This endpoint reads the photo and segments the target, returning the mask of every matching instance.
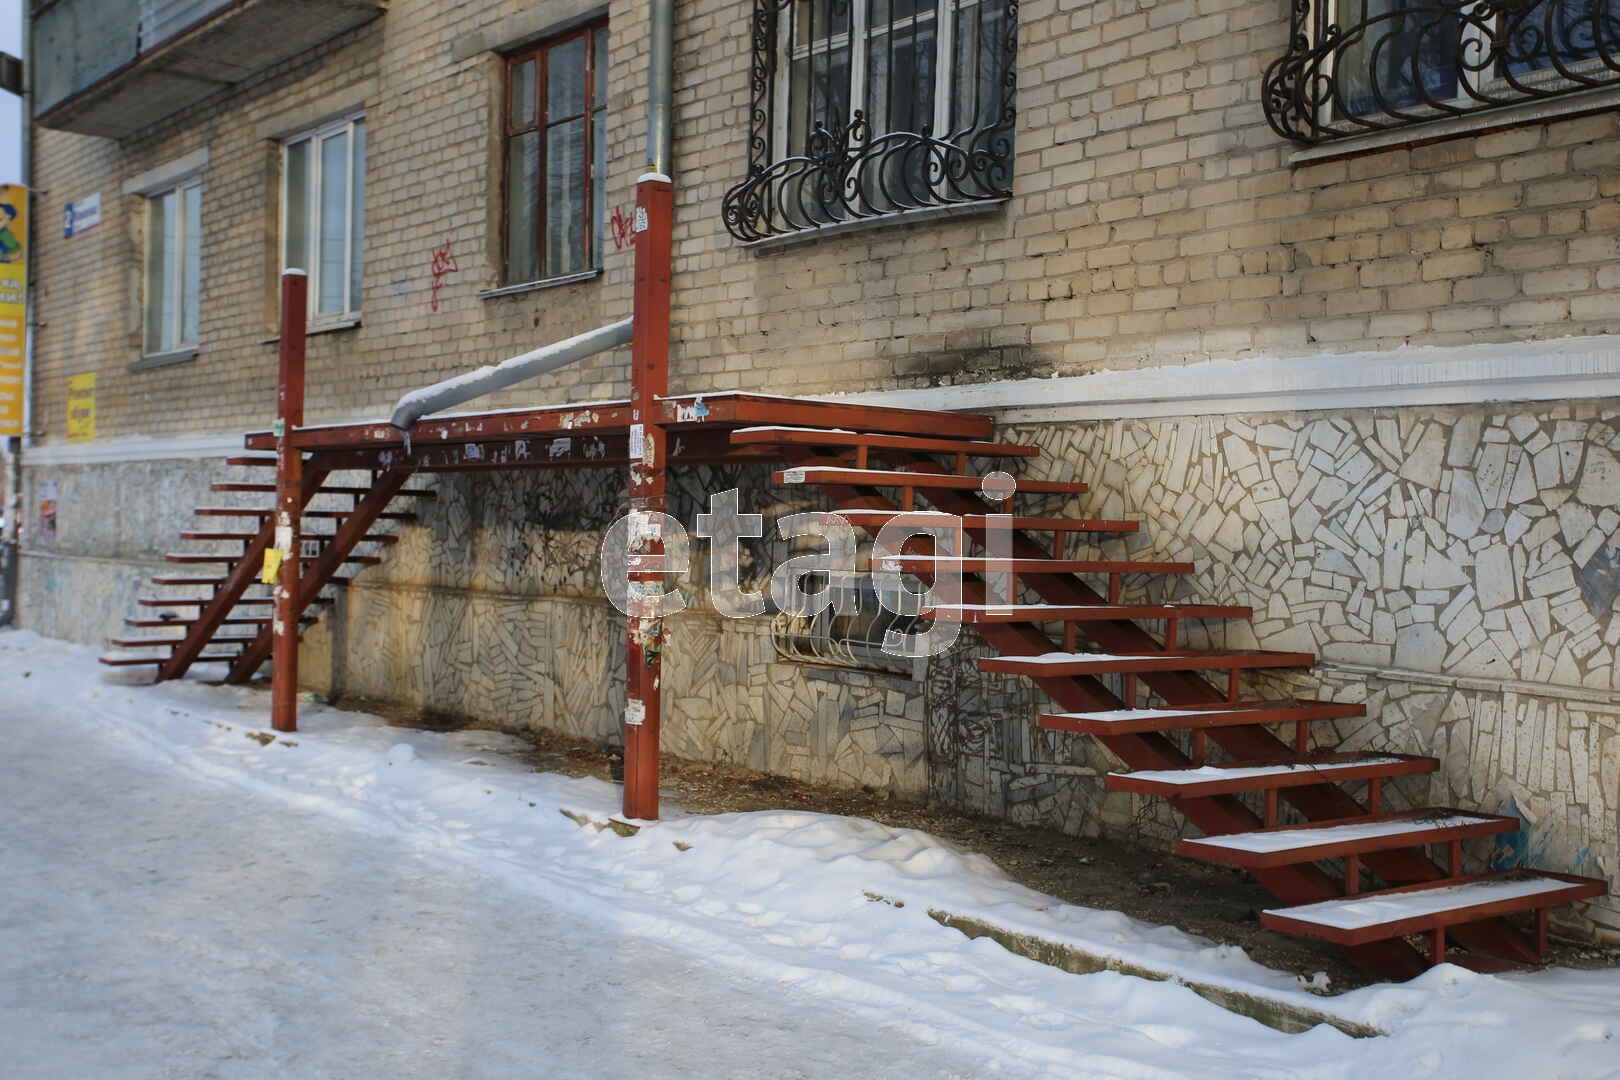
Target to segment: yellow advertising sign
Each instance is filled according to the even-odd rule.
[[[0,185],[0,436],[23,434],[23,405],[25,398],[26,279],[28,190],[20,185]]]
[[[96,373],[84,373],[69,377],[68,397],[67,437],[69,442],[93,441],[96,436]]]

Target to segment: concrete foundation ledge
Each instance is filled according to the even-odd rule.
[[[1294,1003],[1187,978],[1168,971],[1157,970],[1114,957],[1096,954],[1074,946],[1007,929],[979,918],[955,915],[932,907],[927,912],[937,922],[973,938],[989,938],[1011,952],[1070,973],[1083,974],[1110,971],[1151,980],[1175,982],[1228,1011],[1245,1016],[1287,1034],[1302,1032],[1325,1023],[1354,1038],[1370,1038],[1388,1034],[1377,1028]]]

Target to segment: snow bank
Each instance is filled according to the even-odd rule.
[[[619,789],[603,782],[532,772],[521,739],[489,732],[432,733],[391,727],[377,718],[313,705],[304,707],[299,734],[268,733],[266,694],[187,681],[144,687],[137,676],[99,669],[90,650],[11,630],[0,634],[0,723],[10,709],[51,710],[67,739],[104,738],[225,788],[247,785],[442,854],[447,862],[499,877],[538,902],[610,921],[622,931],[661,940],[782,985],[799,986],[838,1011],[863,1015],[929,1043],[958,1041],[990,1056],[1007,1076],[1230,1077],[1363,1077],[1373,1068],[1417,1077],[1620,1077],[1620,972],[1553,971],[1495,978],[1444,965],[1405,985],[1371,987],[1329,999],[1306,992],[1294,978],[1257,965],[1240,950],[1106,911],[1069,906],[1010,881],[986,857],[962,852],[930,835],[854,819],[791,811],[705,816],[680,814],[628,836],[575,825],[563,812],[605,822],[618,811]],[[1357,1040],[1326,1026],[1290,1036],[1215,1006],[1183,986],[1108,972],[1073,976],[1013,955],[987,939],[971,940],[929,917],[932,908],[1186,979],[1298,1005],[1388,1032],[1388,1037]]]

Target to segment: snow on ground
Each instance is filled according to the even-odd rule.
[[[1445,964],[1412,982],[1322,999],[1230,948],[1110,912],[1068,906],[1010,882],[989,862],[919,832],[801,811],[670,818],[629,837],[574,824],[560,810],[605,820],[619,808],[617,787],[529,771],[514,755],[522,741],[481,731],[440,734],[392,728],[370,716],[305,705],[299,734],[268,739],[266,695],[192,681],[145,687],[142,676],[98,668],[88,648],[0,631],[0,715],[10,749],[0,769],[0,1048],[24,1046],[43,1062],[21,1076],[652,1076],[1363,1077],[1378,1069],[1415,1077],[1620,1078],[1620,972],[1552,971],[1492,978]],[[1067,975],[937,924],[933,907],[1187,978],[1297,1003],[1389,1032],[1358,1041],[1328,1026],[1288,1035],[1219,1008],[1180,985],[1111,973]]]

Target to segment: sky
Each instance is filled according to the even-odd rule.
[[[20,98],[0,90],[0,183],[21,182],[21,154],[22,114]],[[22,33],[22,7],[24,0],[0,0],[0,51],[17,56],[23,56]]]

